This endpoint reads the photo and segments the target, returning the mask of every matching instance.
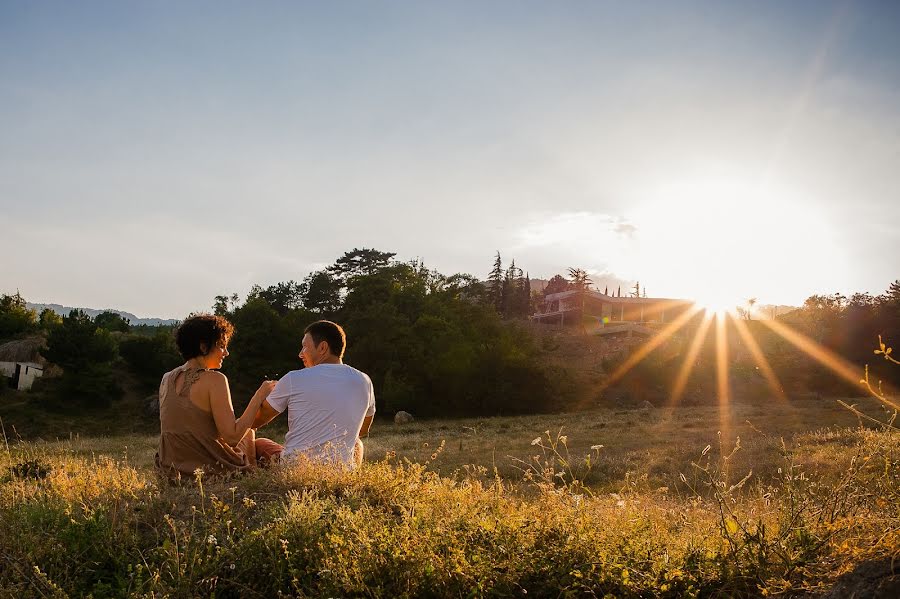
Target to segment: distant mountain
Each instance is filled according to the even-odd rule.
[[[149,326],[163,326],[174,325],[180,321],[173,319],[147,318],[140,318],[130,313],[114,309],[75,308],[54,304],[27,303],[27,308],[32,309],[39,313],[45,309],[49,309],[62,316],[67,316],[73,310],[77,309],[82,311],[92,318],[104,312],[112,312],[117,314],[129,321],[131,325],[136,326],[144,325]]]

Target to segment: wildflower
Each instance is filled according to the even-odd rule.
[[[217,544],[217,540],[215,536],[211,534],[207,537],[207,543],[211,545],[215,545]]]
[[[566,444],[567,442],[567,436],[565,435],[563,435],[559,437],[559,442],[563,444]]]
[[[531,444],[532,446],[541,444],[541,437],[538,437],[533,440],[532,440]]]
[[[236,566],[235,565],[234,563],[231,563],[229,567],[230,570],[234,570]]]
[[[596,445],[593,445],[589,448],[592,450],[596,450],[598,451],[604,447],[604,445],[600,444]]]

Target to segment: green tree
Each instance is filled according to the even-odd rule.
[[[128,332],[130,327],[130,322],[117,313],[110,311],[105,311],[95,316],[94,321],[98,328],[100,328],[110,332]]]
[[[504,273],[502,266],[501,253],[497,251],[493,267],[488,276],[487,283],[487,287],[491,302],[497,312],[502,314],[503,306],[503,295]]]
[[[159,385],[162,374],[176,367],[183,361],[177,349],[171,332],[163,331],[152,336],[134,335],[128,335],[119,342],[119,354],[147,391],[153,390]]]
[[[60,326],[51,329],[47,341],[47,349],[41,353],[49,361],[62,367],[63,371],[62,382],[58,399],[76,404],[101,407],[109,405],[111,401],[121,395],[121,391],[112,374],[112,362],[117,356],[116,344],[108,331],[98,327],[94,321],[81,310],[73,310],[68,316],[63,318]]]
[[[306,309],[327,317],[335,313],[341,305],[341,282],[330,275],[327,270],[312,272],[306,277],[301,285],[301,292],[302,304]]]
[[[18,292],[14,295],[0,295],[0,339],[15,338],[33,332],[37,329],[37,316],[34,310],[28,309],[24,299]]]
[[[220,316],[228,316],[239,303],[239,297],[237,293],[235,293],[230,296],[224,295],[219,295],[215,296],[213,306],[212,306],[214,314]]]
[[[365,275],[372,275],[389,266],[396,254],[391,252],[384,252],[370,248],[354,248],[337,259],[333,265],[328,267],[327,271],[345,287],[353,278]]]
[[[241,407],[264,378],[278,376],[300,367],[299,354],[303,328],[317,317],[304,310],[293,310],[281,316],[270,304],[260,297],[254,297],[235,310],[230,319],[235,329],[234,336],[229,345],[230,356],[224,362],[223,370],[229,377],[232,386],[236,391],[235,404]]]
[[[44,308],[39,315],[39,325],[42,330],[47,331],[62,324],[62,317],[50,308]]]
[[[265,301],[277,312],[282,315],[286,314],[288,311],[297,309],[302,307],[304,302],[304,288],[302,284],[292,280],[285,282],[281,282],[263,289],[258,285],[254,285],[249,293],[248,300],[258,297]]]

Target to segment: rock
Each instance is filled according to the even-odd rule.
[[[394,415],[394,420],[395,424],[406,424],[410,423],[414,421],[414,417],[410,413],[403,411],[399,411]]]

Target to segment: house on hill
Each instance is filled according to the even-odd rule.
[[[43,376],[46,360],[38,353],[44,342],[42,338],[37,337],[7,342],[0,345],[0,374],[6,378],[9,387],[22,391],[30,389],[35,378]]]
[[[670,322],[691,307],[691,301],[661,298],[631,297],[618,297],[591,290],[569,290],[546,295],[538,307],[538,311],[530,318],[537,323],[564,325],[579,325],[591,320],[601,329],[612,326],[631,325],[642,326]]]

